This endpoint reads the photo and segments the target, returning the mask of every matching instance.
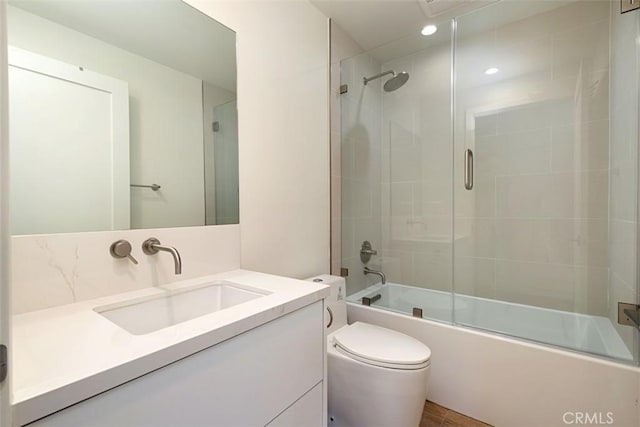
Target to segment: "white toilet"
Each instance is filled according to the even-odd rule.
[[[415,427],[419,425],[427,392],[431,353],[430,349],[418,340],[396,331],[360,322],[346,325],[345,278],[327,275],[320,275],[307,280],[320,281],[331,286],[331,293],[327,301],[328,310],[325,315],[327,330],[328,388],[329,427]]]

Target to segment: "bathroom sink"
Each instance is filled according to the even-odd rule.
[[[196,287],[169,291],[161,295],[139,298],[105,306],[95,308],[94,311],[122,328],[135,335],[146,334],[157,330],[231,307],[268,295],[268,292],[229,282],[220,281],[212,283],[201,284]]]

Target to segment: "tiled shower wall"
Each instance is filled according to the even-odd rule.
[[[380,63],[365,52],[352,57],[360,48],[332,22],[332,52],[337,56],[332,61],[332,126],[340,122],[340,131],[332,127],[332,197],[334,201],[332,211],[333,231],[333,248],[341,241],[340,254],[341,264],[333,263],[349,270],[347,285],[349,295],[376,281],[364,276],[359,251],[363,241],[369,240],[374,248],[381,252],[381,193],[380,188],[382,176],[380,164],[381,158],[381,90],[380,79],[364,85],[362,78],[380,73]],[[341,239],[335,234],[338,211],[336,205],[338,186],[340,182],[340,217]],[[371,268],[380,268],[380,257],[373,257],[369,264]],[[347,84],[348,92],[340,95],[338,88],[339,84]],[[331,259],[338,260],[335,249]],[[339,160],[337,147],[340,143]],[[335,110],[338,103],[340,110]],[[333,269],[334,273],[338,273],[337,269]]]
[[[387,62],[382,66],[384,70],[407,71],[410,75],[409,81],[398,90],[383,94],[383,184],[382,188],[384,269],[392,282],[440,290],[451,291],[452,170],[451,125],[451,49],[448,25],[440,25],[437,41],[430,47],[414,54]]]
[[[608,314],[608,278],[609,28],[609,2],[596,1],[574,3],[478,32],[474,28],[479,19],[491,19],[488,8],[458,22],[458,41],[456,45],[457,84],[456,149],[456,208],[455,231],[457,236],[454,259],[455,292],[556,309],[599,315]],[[462,151],[468,147],[474,151],[475,183],[473,191],[464,191],[462,176]],[[484,70],[493,66],[501,69],[496,75],[485,75]],[[508,6],[499,5],[502,15],[510,12]]]
[[[623,340],[632,353],[637,354],[632,350],[639,345],[634,340],[633,327],[617,325],[617,302],[636,303],[639,299],[637,283],[637,239],[638,127],[638,93],[639,69],[637,37],[640,33],[637,11],[621,15],[618,11],[618,5],[612,2],[611,65],[611,120],[610,139],[611,143],[610,206],[609,236],[610,248],[610,288],[609,315]]]

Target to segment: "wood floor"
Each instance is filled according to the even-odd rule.
[[[419,427],[486,427],[489,425],[446,408],[429,401],[426,401]]]

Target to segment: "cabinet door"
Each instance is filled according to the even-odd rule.
[[[214,346],[40,420],[30,425],[34,427],[60,427],[87,426],[98,427],[225,426],[264,426],[323,380],[323,344],[324,340],[322,302],[318,302],[224,342]],[[318,424],[322,423],[322,414],[320,410]]]

